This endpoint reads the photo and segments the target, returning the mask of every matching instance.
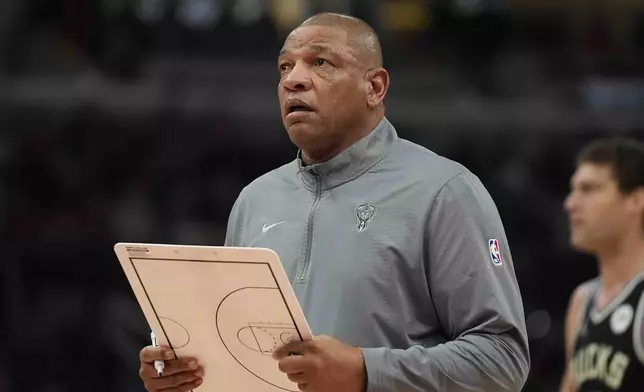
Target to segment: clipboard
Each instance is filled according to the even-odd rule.
[[[205,392],[256,392],[299,391],[297,384],[291,381],[280,371],[272,355],[277,347],[292,340],[312,340],[313,336],[277,254],[271,249],[232,247],[133,243],[118,243],[113,248],[145,317],[160,344],[172,348],[176,358],[195,357],[204,368],[203,382],[198,390]]]

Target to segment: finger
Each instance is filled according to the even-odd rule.
[[[141,363],[140,374],[142,378],[157,378],[171,375],[183,372],[195,371],[199,366],[198,361],[193,358],[183,358],[169,361],[164,361],[164,367],[162,376],[159,376],[157,371],[153,364],[144,362]]]
[[[303,373],[293,373],[287,374],[288,379],[293,382],[299,384],[308,382],[309,380],[306,374],[306,373],[301,372]]]
[[[185,383],[173,388],[165,389],[164,389],[159,392],[188,392],[198,388],[203,382],[203,378],[199,378],[195,380],[187,383]]]
[[[301,391],[307,391],[308,388],[308,384],[306,383],[299,383],[298,385],[298,389]]]
[[[312,358],[308,356],[295,355],[284,358],[278,362],[278,369],[284,373],[291,374],[305,372],[312,368]]]
[[[168,389],[177,388],[185,384],[193,382],[203,377],[204,373],[203,369],[201,368],[191,372],[183,372],[158,378],[153,378],[145,380],[145,385],[148,390],[156,391],[160,391]]]
[[[150,379],[157,378],[159,378],[157,371],[154,367],[154,366],[145,362],[141,362],[139,373],[140,378],[145,382]]]
[[[167,347],[160,347],[148,346],[143,348],[140,352],[140,361],[143,362],[152,363],[156,360],[169,360],[174,359],[174,354],[172,350]]]
[[[300,355],[304,354],[306,346],[306,342],[298,340],[294,340],[280,346],[275,350],[273,354],[273,358],[278,359],[278,360],[286,357],[290,355]]]
[[[199,366],[197,359],[193,358],[183,358],[164,362],[163,376],[177,374],[177,373],[193,371],[198,370]]]

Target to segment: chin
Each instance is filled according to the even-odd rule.
[[[284,126],[285,127],[290,138],[293,143],[300,148],[306,149],[305,146],[309,144],[315,144],[315,140],[320,136],[318,131],[312,124],[304,122],[299,122]]]
[[[579,236],[572,235],[570,239],[570,244],[573,249],[580,252],[584,253],[593,254],[595,250],[592,241]]]
[[[310,123],[302,121],[298,121],[290,124],[286,122],[284,123],[285,127],[289,133],[293,132],[300,131],[310,130],[312,127]]]

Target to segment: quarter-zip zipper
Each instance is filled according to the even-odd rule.
[[[303,281],[307,275],[310,263],[313,234],[314,218],[315,212],[319,204],[321,197],[321,178],[317,172],[312,171],[313,176],[315,177],[316,183],[316,195],[313,203],[310,209],[309,214],[307,225],[307,248],[304,265],[302,271],[300,275],[300,281]]]

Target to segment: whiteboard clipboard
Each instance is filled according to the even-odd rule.
[[[172,347],[176,357],[196,357],[205,369],[203,383],[198,390],[205,392],[256,392],[299,391],[298,387],[281,372],[272,356],[273,351],[282,344],[294,339],[310,341],[313,337],[277,254],[271,249],[129,243],[118,243],[113,248],[143,312],[160,345]]]

